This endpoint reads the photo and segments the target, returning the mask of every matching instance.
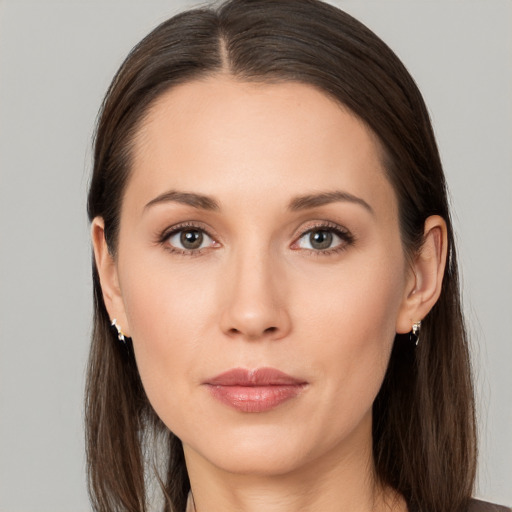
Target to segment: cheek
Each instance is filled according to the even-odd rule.
[[[153,407],[165,423],[169,425],[169,414],[173,411],[179,410],[179,405],[184,403],[196,384],[190,377],[194,375],[198,362],[208,357],[207,353],[206,332],[211,325],[213,302],[201,284],[199,275],[177,271],[171,272],[168,267],[153,266],[150,273],[131,271],[122,285],[125,308],[133,341],[137,365],[145,391]],[[126,261],[126,268],[130,268],[130,261]]]
[[[386,371],[395,335],[395,325],[402,298],[404,277],[401,253],[394,258],[384,257],[376,258],[361,265],[347,265],[345,269],[331,275],[330,279],[323,279],[318,275],[310,275],[310,282],[304,281],[304,288],[296,294],[303,299],[298,303],[297,310],[305,312],[302,316],[302,339],[304,343],[304,351],[310,354],[310,361],[315,361],[317,374],[326,382],[326,401],[331,400],[344,413],[338,417],[353,418],[356,422],[370,408],[379,390]],[[312,282],[323,283],[323,287],[312,286]]]
[[[302,272],[301,288],[295,293],[298,298],[297,311],[312,330],[320,328],[331,332],[331,336],[320,337],[326,340],[334,336],[342,339],[346,344],[362,347],[366,344],[379,344],[394,337],[396,318],[401,304],[405,280],[403,256],[398,250],[387,254],[381,251],[374,256],[366,258],[360,257],[347,258],[347,263],[334,270],[311,272]]]

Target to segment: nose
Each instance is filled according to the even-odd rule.
[[[276,340],[284,338],[291,331],[291,322],[285,300],[287,295],[286,282],[283,274],[269,253],[256,256],[248,254],[244,255],[240,254],[230,262],[230,269],[225,275],[222,292],[224,296],[222,301],[223,307],[220,321],[222,331],[230,337],[254,341],[263,339]]]

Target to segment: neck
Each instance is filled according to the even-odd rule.
[[[189,447],[184,446],[185,454],[191,485],[191,490],[196,512],[297,512],[375,512],[408,511],[404,500],[389,488],[385,488],[378,483],[375,474],[372,455],[371,434],[362,445],[358,442],[347,447],[335,447],[324,455],[284,474],[245,474],[233,473],[212,465]]]

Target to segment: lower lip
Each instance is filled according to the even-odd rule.
[[[249,413],[264,412],[270,410],[295,397],[304,389],[305,384],[291,385],[274,385],[252,386],[234,386],[208,385],[209,390],[213,397],[225,404],[240,411]]]

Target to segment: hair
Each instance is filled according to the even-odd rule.
[[[420,512],[462,511],[473,492],[476,462],[476,434],[473,389],[467,339],[461,307],[457,262],[444,175],[429,116],[421,94],[407,70],[390,48],[363,24],[337,8],[317,0],[229,0],[220,4],[181,12],[157,27],[132,50],[112,81],[102,105],[95,133],[94,164],[88,199],[88,218],[103,217],[108,250],[115,258],[118,236],[120,209],[131,166],[134,137],[156,99],[175,85],[224,73],[235,80],[267,83],[298,82],[314,86],[352,111],[371,128],[380,143],[385,171],[397,197],[402,245],[408,257],[422,246],[425,219],[434,213],[443,217],[447,224],[449,249],[440,298],[422,324],[421,341],[416,348],[406,335],[397,335],[384,381],[373,406],[373,454],[377,478],[403,495],[411,509]],[[148,509],[148,479],[159,480],[165,497],[163,511],[183,512],[190,487],[181,442],[157,417],[144,392],[132,351],[125,351],[112,330],[103,299],[98,273],[93,258],[94,320],[86,390],[86,433],[89,491],[95,511],[144,511]],[[153,442],[158,442],[164,458],[160,463],[166,474],[160,478],[150,455]]]

